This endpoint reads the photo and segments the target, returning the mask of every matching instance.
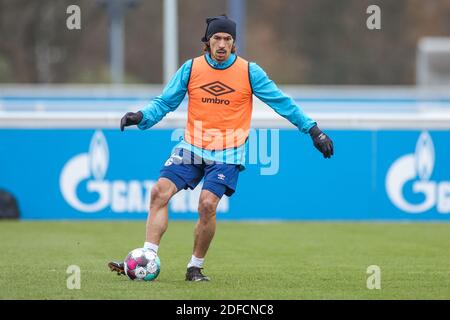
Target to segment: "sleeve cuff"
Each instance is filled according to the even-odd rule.
[[[317,122],[316,121],[312,121],[310,122],[302,128],[299,130],[305,133],[306,134],[308,134],[310,129],[316,125],[317,125]]]

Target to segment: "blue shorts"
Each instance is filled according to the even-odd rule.
[[[160,176],[171,180],[176,186],[178,191],[186,188],[194,189],[204,177],[203,189],[210,191],[220,198],[225,194],[230,197],[235,191],[240,170],[239,165],[220,163],[204,159],[185,149],[175,149],[173,154],[165,163],[160,172]]]

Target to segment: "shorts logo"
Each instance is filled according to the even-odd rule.
[[[200,88],[209,93],[217,97],[218,96],[230,93],[235,91],[235,90],[220,82],[220,81],[216,81],[202,86]]]
[[[175,153],[173,154],[172,154],[170,158],[165,162],[165,166],[169,166],[173,164],[180,164],[182,161],[182,157]]]
[[[225,175],[223,174],[218,174],[218,179],[221,180],[225,180]]]
[[[163,165],[168,166],[172,165],[173,161],[171,157],[165,162],[165,164]]]

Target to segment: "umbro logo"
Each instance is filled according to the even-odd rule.
[[[226,94],[230,93],[235,91],[235,90],[226,85],[219,81],[217,81],[201,86],[200,88],[209,93],[217,97]]]

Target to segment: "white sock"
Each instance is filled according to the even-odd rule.
[[[154,251],[156,254],[158,251],[159,246],[150,242],[145,242],[143,248],[146,249]]]
[[[204,263],[204,258],[198,258],[193,255],[192,255],[191,259],[187,266],[189,269],[189,267],[193,267],[202,268]]]

